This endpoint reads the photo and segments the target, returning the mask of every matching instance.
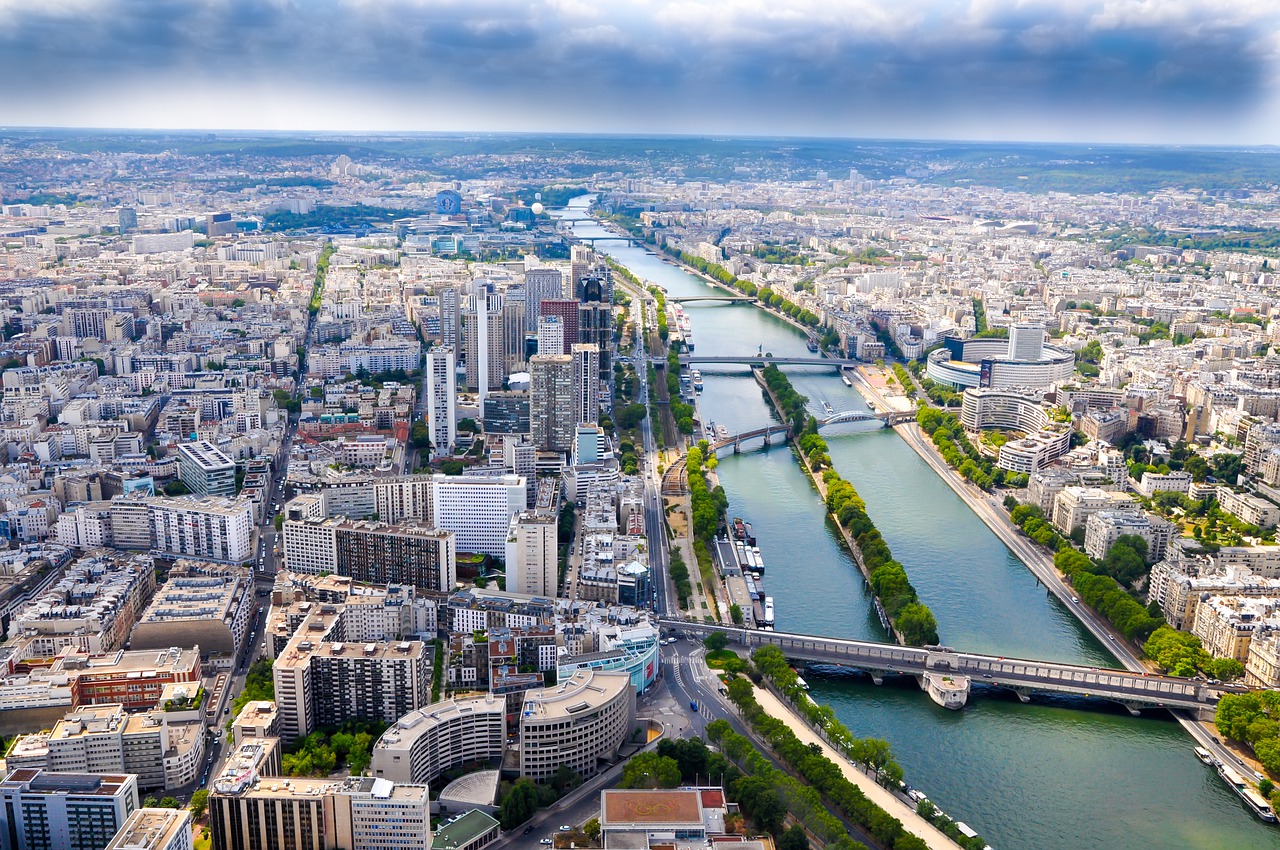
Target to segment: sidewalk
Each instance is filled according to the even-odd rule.
[[[858,787],[868,798],[902,823],[906,830],[921,838],[932,850],[956,850],[957,846],[952,840],[891,793],[851,764],[845,756],[837,751],[813,731],[806,721],[789,706],[764,688],[755,687],[755,696],[761,706],[768,714],[785,722],[802,742],[808,745],[818,744],[822,749],[823,754],[839,767],[847,779]]]

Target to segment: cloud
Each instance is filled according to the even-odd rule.
[[[1271,141],[1279,86],[1280,11],[1274,2],[1193,0],[970,0],[637,0],[628,4],[563,0],[0,0],[0,75],[23,83],[0,90],[0,119],[10,123],[223,126],[245,127],[268,120],[300,128],[401,129],[513,129],[798,134],[1041,137],[1047,132],[1104,140],[1164,135],[1168,140]]]

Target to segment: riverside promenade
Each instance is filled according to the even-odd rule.
[[[824,755],[840,768],[845,778],[858,787],[870,800],[900,821],[907,830],[919,837],[933,850],[956,850],[958,845],[916,812],[914,808],[886,789],[860,770],[812,729],[805,719],[798,714],[793,707],[781,700],[766,688],[756,686],[755,691],[756,700],[766,713],[785,722],[803,743],[820,747]]]

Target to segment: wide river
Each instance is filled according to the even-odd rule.
[[[829,704],[856,735],[888,739],[910,783],[924,790],[944,811],[975,828],[996,850],[1124,850],[1190,848],[1213,850],[1280,848],[1280,829],[1257,822],[1212,770],[1193,757],[1191,740],[1172,719],[1155,712],[1137,719],[1106,703],[1039,696],[1023,705],[1012,694],[976,686],[964,711],[949,711],[935,705],[911,680],[889,680],[879,688],[863,676],[810,676],[812,698]],[[824,429],[834,464],[865,499],[870,515],[937,620],[942,641],[963,650],[1102,666],[1120,666],[928,466],[894,432],[861,422]],[[767,568],[766,585],[775,602],[779,630],[883,641],[862,577],[827,520],[821,500],[787,446],[776,446],[722,457],[718,473],[730,499],[730,512],[752,522]],[[755,306],[688,304],[697,354],[745,354],[759,351],[808,356],[802,333]],[[699,402],[703,416],[736,432],[761,427],[773,416],[746,367],[702,367],[705,387]],[[643,249],[615,241],[596,246],[643,280],[653,281],[674,296],[716,294],[707,283]],[[785,369],[818,417],[826,400],[838,411],[867,407],[831,368],[801,367]],[[587,218],[572,224],[579,237],[608,236],[612,233]],[[556,214],[570,218],[585,217],[585,197]]]

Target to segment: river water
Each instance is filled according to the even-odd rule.
[[[1280,830],[1257,822],[1211,770],[1195,759],[1191,741],[1174,721],[1156,713],[1136,719],[1111,704],[1038,696],[1024,706],[1013,695],[975,685],[968,707],[955,713],[938,707],[910,680],[888,680],[879,688],[860,675],[807,675],[814,700],[830,704],[855,735],[888,739],[908,778],[946,812],[976,829],[997,850],[1124,850],[1155,847],[1218,850],[1280,848]],[[941,640],[962,650],[1103,666],[1120,666],[901,438],[873,423],[854,423],[823,429],[834,465],[857,488],[882,535],[937,618]],[[822,501],[786,445],[722,455],[718,473],[730,501],[730,512],[752,521],[767,568],[765,582],[774,599],[779,630],[884,640],[861,575],[824,512]],[[755,306],[687,304],[698,354],[808,354],[801,332]],[[773,416],[746,366],[706,366],[699,405],[704,416],[736,432],[761,427]],[[596,246],[638,276],[678,296],[716,293],[708,284],[641,248],[616,241]],[[824,399],[838,411],[867,408],[829,367],[786,367],[793,384],[820,417]],[[612,235],[592,220],[573,223],[579,236]],[[585,215],[586,199],[579,198],[558,214],[572,219]]]

